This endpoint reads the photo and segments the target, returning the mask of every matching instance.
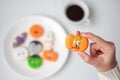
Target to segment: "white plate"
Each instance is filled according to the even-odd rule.
[[[63,30],[62,26],[52,19],[44,16],[29,16],[31,17],[27,17],[20,20],[16,22],[15,22],[6,35],[5,40],[4,38],[3,49],[5,58],[9,66],[16,72],[27,78],[37,79],[41,79],[45,78],[54,74],[61,69],[61,68],[65,63],[68,57],[69,52],[65,47],[65,41],[66,33],[64,29]],[[23,32],[27,31],[28,32],[31,25],[33,25],[34,24],[39,24],[43,26],[45,31],[52,31],[55,35],[55,42],[54,49],[57,53],[58,52],[59,57],[57,61],[52,63],[51,61],[51,63],[46,61],[44,61],[42,66],[38,69],[34,70],[30,69],[26,66],[24,62],[16,61],[13,57],[12,53],[13,53],[12,45],[13,41],[14,38],[15,40],[15,36],[22,33]],[[29,43],[29,41],[33,40],[33,38],[29,38],[27,42]],[[26,44],[27,46],[27,43]]]

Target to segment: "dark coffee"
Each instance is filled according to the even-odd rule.
[[[69,6],[66,10],[66,14],[69,19],[73,21],[78,21],[82,20],[84,16],[84,12],[82,8],[80,6],[76,5],[73,5]]]

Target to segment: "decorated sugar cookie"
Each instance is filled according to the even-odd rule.
[[[51,50],[53,46],[54,42],[54,34],[51,32],[49,31],[45,33],[43,37],[44,38],[43,41],[44,46],[44,50]]]
[[[33,55],[37,54],[41,52],[43,48],[43,44],[39,41],[32,41],[31,43],[30,41],[29,47],[29,51],[31,55]]]
[[[44,32],[44,30],[42,26],[37,24],[33,25],[32,25],[29,32],[30,32],[30,35],[34,38],[38,38],[42,36]]]
[[[42,64],[42,58],[40,56],[34,55],[35,56],[31,56],[29,57],[27,62],[29,67],[34,69],[39,68]]]
[[[15,40],[16,40],[13,44],[14,49],[16,47],[18,47],[24,43],[27,37],[27,33],[25,32],[23,33],[19,36],[17,36]]]
[[[43,53],[42,57],[44,60],[51,61],[56,61],[58,58],[58,53],[53,51],[54,50],[45,50]]]
[[[13,55],[16,60],[21,60],[19,61],[26,60],[28,58],[29,54],[26,48],[24,47],[18,47],[20,48],[16,48],[13,54]]]
[[[67,35],[65,45],[66,43],[66,47],[70,50],[83,52],[87,49],[88,45],[88,38],[85,37],[79,34],[81,33],[78,31],[77,31],[76,35],[70,34]]]

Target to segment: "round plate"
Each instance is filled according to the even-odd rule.
[[[16,72],[24,76],[24,77],[36,79],[41,79],[45,78],[54,74],[61,69],[61,68],[65,63],[68,57],[69,52],[66,48],[65,45],[65,41],[66,33],[64,29],[63,29],[61,25],[52,19],[45,16],[29,16],[31,17],[27,17],[22,19],[18,21],[13,24],[8,32],[5,37],[3,45],[3,49],[5,58],[9,66]],[[56,62],[52,62],[44,61],[42,66],[40,68],[36,69],[30,69],[26,64],[26,62],[18,61],[14,59],[12,54],[14,49],[12,43],[13,45],[13,38],[14,40],[16,35],[17,36],[24,32],[29,32],[29,30],[32,24],[33,25],[35,24],[39,24],[43,26],[41,27],[43,27],[45,31],[52,31],[54,33],[55,41],[54,45],[53,50],[57,52],[59,56],[57,61]],[[25,46],[28,46],[28,43],[33,40],[35,39],[31,37],[30,36],[28,33],[28,37],[29,37],[26,41]]]

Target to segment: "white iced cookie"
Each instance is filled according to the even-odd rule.
[[[29,46],[29,50],[31,55],[35,55],[41,52],[43,48],[43,44],[39,41],[34,41],[30,42]]]
[[[53,46],[54,42],[54,36],[52,32],[49,31],[45,33],[43,39],[43,41],[42,41],[44,45],[44,50],[51,50]]]
[[[29,54],[26,48],[24,47],[18,47],[20,48],[16,48],[13,54],[14,58],[21,61],[27,59],[29,55]]]

